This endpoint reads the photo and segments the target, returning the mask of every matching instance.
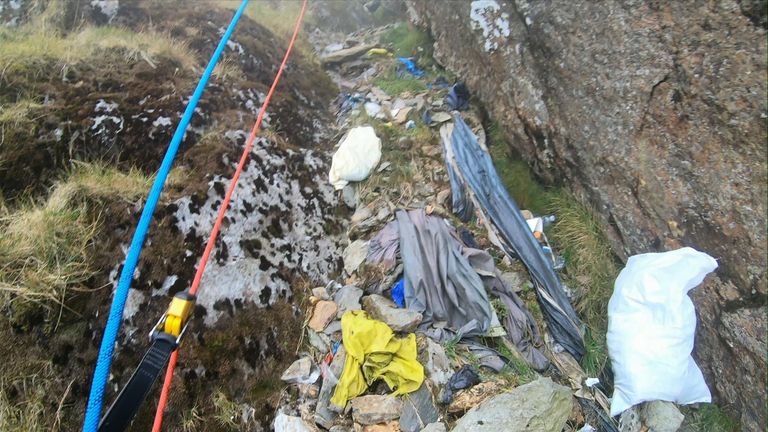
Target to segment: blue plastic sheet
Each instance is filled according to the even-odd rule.
[[[445,101],[448,106],[453,110],[464,110],[468,108],[469,104],[470,95],[468,90],[466,86],[463,82],[459,81],[454,84],[446,97]]]
[[[405,308],[404,291],[404,280],[402,277],[392,289],[391,295],[394,302],[401,308]]]
[[[404,65],[405,69],[411,74],[418,78],[422,77],[425,73],[423,70],[419,69],[415,62],[412,59],[404,57],[398,57],[397,60]]]

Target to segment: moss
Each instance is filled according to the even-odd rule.
[[[686,431],[729,432],[735,432],[741,429],[738,421],[727,413],[723,408],[713,404],[701,404],[698,409],[689,407],[683,407],[683,412],[686,416],[686,420],[681,430]]]

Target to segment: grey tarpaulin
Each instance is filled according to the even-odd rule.
[[[467,331],[464,336],[477,336],[486,334],[489,329],[492,315],[490,303],[482,281],[461,252],[461,246],[451,233],[447,224],[442,218],[426,215],[423,209],[407,211],[399,210],[396,215],[400,237],[400,253],[404,264],[405,300],[407,308],[421,312],[424,317],[420,328],[433,327],[456,331],[474,319],[479,324],[473,329]]]
[[[506,305],[507,313],[503,319],[502,324],[509,338],[528,363],[537,371],[542,371],[548,369],[549,361],[546,357],[537,347],[542,347],[544,344],[534,318],[528,310],[524,303],[510,287],[502,281],[491,256],[485,251],[466,247],[463,252],[476,272],[481,276],[488,291],[497,296]]]
[[[448,166],[453,166],[462,187],[466,187],[475,205],[483,215],[491,238],[500,245],[507,254],[518,257],[526,266],[536,286],[537,298],[553,338],[579,361],[585,353],[579,321],[563,290],[559,280],[520,213],[519,209],[501,182],[489,154],[481,148],[475,136],[457,112],[454,116],[455,123],[449,140],[443,139]]]
[[[447,164],[447,171],[449,178],[451,188],[452,202],[452,211],[461,221],[466,222],[472,217],[474,209],[472,203],[467,195],[466,188],[451,164]],[[443,141],[450,140],[452,128],[443,126],[440,130],[441,137]],[[451,160],[453,156],[451,148],[447,146],[443,146],[443,152],[444,160]]]

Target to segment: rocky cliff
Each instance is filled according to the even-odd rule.
[[[429,30],[435,39],[435,58],[466,81],[473,94],[483,102],[490,116],[499,122],[514,150],[524,157],[545,181],[567,184],[582,199],[595,207],[604,221],[618,257],[691,245],[720,259],[718,274],[694,293],[700,320],[695,354],[718,401],[734,408],[746,430],[766,429],[766,64],[765,7],[756,2],[552,1],[543,2],[478,0],[470,3],[408,2],[411,21]]]

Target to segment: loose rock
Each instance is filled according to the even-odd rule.
[[[337,306],[334,302],[322,300],[316,304],[311,318],[308,324],[310,328],[318,332],[323,331],[328,324],[336,317],[337,310]]]
[[[313,296],[321,300],[330,300],[330,297],[325,287],[319,287],[312,289],[312,296]]]
[[[398,419],[403,408],[403,404],[398,398],[384,395],[367,395],[355,398],[350,401],[353,419],[358,423],[365,425],[372,425]]]
[[[386,423],[373,425],[368,425],[361,428],[362,432],[400,432],[401,430],[397,421],[391,421]]]
[[[344,313],[349,310],[361,310],[360,298],[363,296],[363,290],[353,285],[346,285],[335,294],[334,299],[338,306],[337,318],[341,318]]]
[[[435,422],[437,423],[432,423],[426,426],[421,432],[447,432],[446,426],[441,422]]]
[[[316,432],[317,428],[299,417],[289,416],[281,412],[276,417],[274,421],[273,428],[274,432]]]
[[[438,344],[428,337],[423,337],[425,346],[423,351],[418,358],[424,367],[427,378],[434,388],[440,388],[447,384],[454,372],[454,371],[442,345]]]
[[[356,271],[364,261],[367,256],[368,250],[368,241],[359,240],[355,240],[343,251],[344,270],[350,275]]]
[[[313,365],[312,360],[308,357],[302,357],[301,359],[297,360],[288,367],[281,376],[281,380],[290,383],[312,384],[316,381],[320,374],[319,369]]]
[[[640,411],[640,415],[643,422],[649,429],[649,432],[674,432],[679,429],[685,417],[680,411],[674,403],[666,401],[652,401],[644,404]]]
[[[416,391],[402,396],[403,406],[404,406],[400,420],[400,429],[405,432],[417,432],[422,430],[428,424],[438,420],[438,414],[432,394],[426,384],[422,384],[422,386]]]
[[[364,221],[372,216],[372,212],[371,209],[367,207],[362,207],[358,208],[352,216],[350,220],[352,224],[356,224]]]
[[[380,295],[373,294],[363,299],[364,308],[370,315],[373,318],[384,322],[395,331],[409,333],[414,331],[423,318],[420,313],[406,309],[398,308],[396,304],[390,300]]]
[[[572,409],[572,396],[569,388],[556,384],[548,378],[541,378],[533,382],[516,388],[509,392],[492,397],[470,411],[457,422],[453,432],[479,431],[508,432],[537,431],[561,431]]]
[[[331,344],[331,340],[327,335],[323,333],[319,333],[311,329],[308,329],[308,337],[310,344],[321,353],[326,354],[330,350]]]

